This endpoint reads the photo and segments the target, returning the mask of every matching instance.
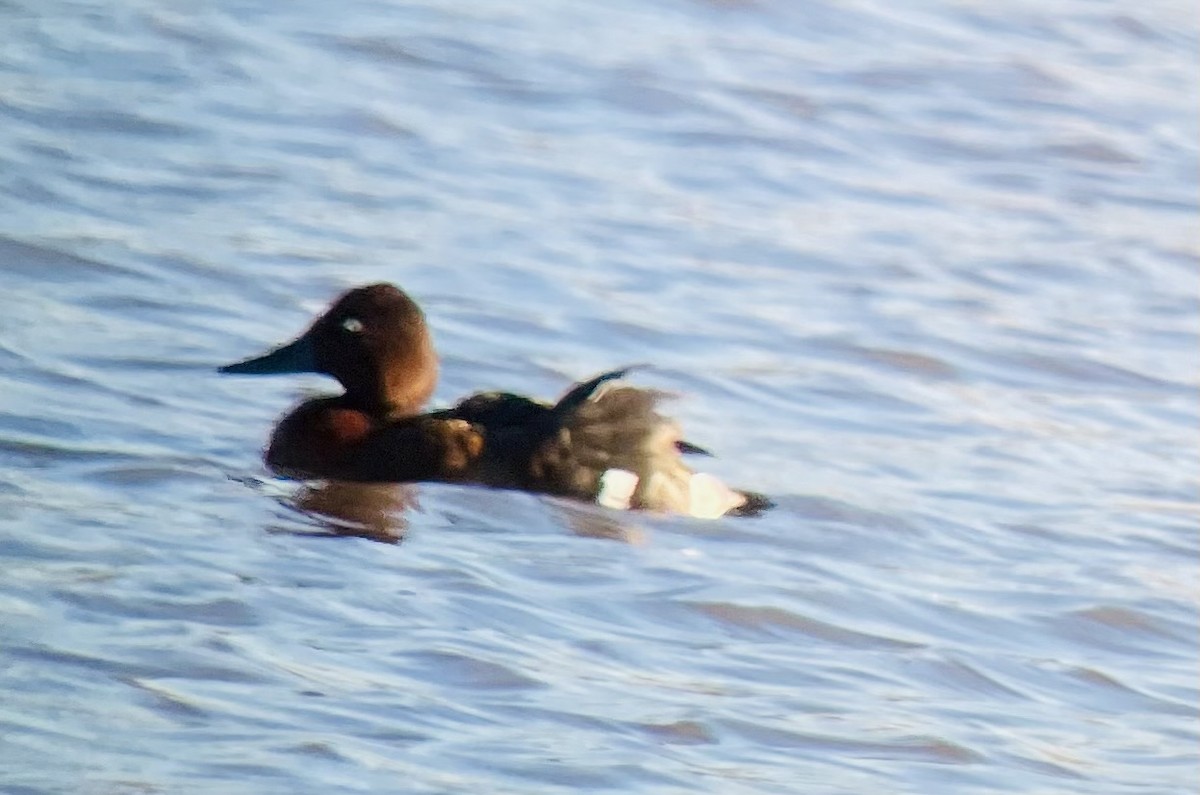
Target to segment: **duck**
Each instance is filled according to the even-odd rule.
[[[683,457],[708,454],[704,449],[683,439],[679,424],[658,412],[666,393],[629,384],[623,380],[634,367],[616,368],[575,384],[553,403],[500,391],[474,393],[447,409],[427,410],[438,381],[439,361],[424,313],[408,294],[393,284],[381,283],[352,288],[338,297],[299,337],[266,353],[218,368],[224,374],[253,375],[315,373],[332,377],[343,387],[341,394],[309,398],[278,420],[263,457],[269,469],[283,478],[378,483],[443,482],[519,490],[596,503],[609,508],[642,510],[704,518],[759,515],[774,504],[761,493],[730,488],[714,476],[691,470]]]

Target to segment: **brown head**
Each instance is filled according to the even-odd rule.
[[[341,296],[296,340],[262,356],[220,368],[221,372],[240,374],[263,374],[313,372],[331,375],[345,387],[344,404],[374,414],[404,415],[418,413],[435,390],[438,372],[438,364],[431,337],[422,312],[415,302],[399,288],[389,284],[376,284],[350,290]]]

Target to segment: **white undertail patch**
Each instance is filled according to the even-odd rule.
[[[704,473],[693,473],[689,481],[689,505],[688,512],[692,517],[711,519],[723,516],[731,509],[742,505],[745,499],[742,495],[727,486],[714,476]]]
[[[632,498],[639,481],[638,476],[631,471],[620,469],[609,469],[603,473],[600,479],[600,488],[596,498],[597,505],[619,510],[624,510],[630,507]]]

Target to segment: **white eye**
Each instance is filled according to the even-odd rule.
[[[350,317],[342,321],[341,327],[348,332],[355,334],[361,333],[364,328],[363,324],[358,318]]]

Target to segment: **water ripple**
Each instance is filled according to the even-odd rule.
[[[1075,0],[1030,5],[718,2],[494,6],[352,0],[347,6],[0,0],[0,304],[0,678],[5,792],[569,792],[1169,793],[1194,787],[1197,703],[1197,342],[1195,20],[1182,5],[1115,9]],[[443,485],[369,486],[274,481],[258,460],[273,420],[297,400],[333,389],[325,379],[223,380],[212,368],[298,333],[329,297],[355,283],[400,282],[424,305],[443,356],[439,403],[482,388],[555,396],[577,377],[630,362],[652,362],[637,381],[681,396],[669,406],[723,479],[773,495],[779,507],[754,522],[713,522],[620,513],[540,497]]]

